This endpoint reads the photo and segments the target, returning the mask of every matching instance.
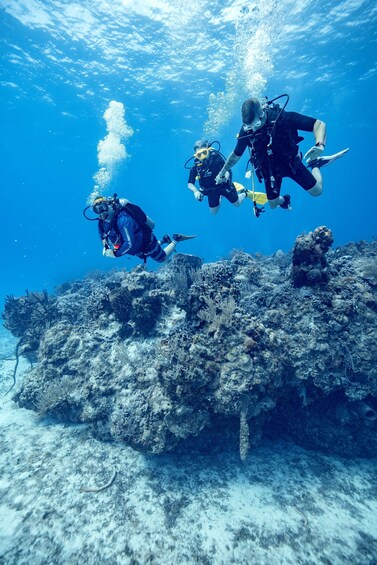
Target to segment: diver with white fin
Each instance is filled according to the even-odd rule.
[[[150,258],[162,264],[175,250],[177,243],[197,237],[193,235],[173,234],[172,237],[165,235],[159,242],[153,232],[154,223],[140,207],[123,198],[118,198],[115,193],[112,197],[106,197],[100,196],[94,199],[93,204],[85,208],[83,212],[85,218],[92,221],[98,221],[98,231],[103,247],[103,255],[110,258],[116,258],[126,255],[137,256],[145,261]],[[99,218],[90,218],[86,213],[90,208]],[[166,248],[161,247],[166,243]]]
[[[326,140],[326,124],[320,120],[294,112],[284,111],[290,98],[286,93],[270,101],[265,99],[261,101],[255,98],[246,99],[242,106],[242,118],[243,124],[237,136],[238,140],[235,148],[226,161],[216,178],[216,183],[223,183],[231,168],[235,166],[248,146],[250,154],[249,160],[259,182],[264,182],[269,205],[272,209],[278,207],[291,210],[291,199],[289,194],[280,195],[281,186],[283,178],[288,177],[292,179],[312,196],[319,196],[323,189],[323,182],[320,168],[330,164],[347,152],[348,148],[330,156],[323,156]],[[307,168],[302,161],[302,155],[298,145],[304,138],[298,135],[298,130],[314,133],[315,144],[304,156]],[[285,96],[286,100],[282,108],[273,102]]]

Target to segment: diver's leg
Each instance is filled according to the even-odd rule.
[[[220,193],[216,186],[214,187],[209,190],[208,191],[208,203],[211,215],[215,215],[218,213],[220,206],[220,197],[221,199]]]
[[[323,190],[323,180],[322,175],[319,168],[315,167],[316,168],[313,168],[311,172],[316,181],[316,184],[311,188],[307,190],[308,194],[315,197],[320,196]]]
[[[246,196],[246,193],[242,193],[238,195],[238,197],[237,201],[232,203],[235,207],[239,207],[243,202]]]
[[[161,243],[157,240],[156,236],[152,233],[151,241],[147,246],[142,252],[143,256],[150,258],[160,263],[164,262],[167,258],[174,250],[176,246],[176,241],[172,241],[169,236],[164,236],[161,241]],[[167,242],[167,241],[171,240],[166,247],[162,248],[161,244]]]
[[[165,257],[163,260],[167,259],[173,252],[175,250],[177,243],[176,241],[173,241],[167,245],[163,250],[165,253]]]
[[[242,192],[238,192],[237,195],[237,200],[233,201],[230,200],[233,205],[237,207],[239,207],[243,202],[246,197],[246,191]]]
[[[277,208],[277,207],[285,204],[286,200],[284,196],[280,196],[280,192],[282,180],[282,178],[275,179],[274,185],[272,188],[270,179],[268,178],[265,182],[265,187],[268,200],[270,208],[273,209]]]
[[[321,196],[323,189],[323,180],[322,175],[319,168],[315,167],[310,171],[300,162],[300,167],[297,169],[296,174],[291,177],[296,182],[309,194],[314,197]]]
[[[229,184],[224,185],[219,185],[218,188],[222,195],[232,204],[238,208],[243,202],[246,196],[246,189],[242,190],[242,192],[238,192],[236,188],[233,183]]]
[[[289,173],[288,176],[295,182],[299,185],[307,192],[312,196],[316,197],[321,195],[323,188],[323,182],[322,175],[320,171],[319,167],[313,167],[311,172],[300,160]]]
[[[281,196],[278,197],[272,200],[269,200],[269,205],[271,209],[274,209],[279,206],[279,205],[284,203],[284,198]]]

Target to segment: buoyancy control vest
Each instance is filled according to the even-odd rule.
[[[108,237],[111,231],[116,227],[117,221],[119,214],[123,211],[133,219],[137,224],[142,233],[142,251],[144,251],[150,243],[152,235],[152,228],[148,224],[148,218],[144,211],[138,206],[130,202],[122,203],[126,199],[116,199],[115,205],[116,203],[115,211],[114,215],[106,232],[102,232],[104,237]]]
[[[266,108],[267,120],[264,126],[249,136],[249,143],[252,149],[252,156],[255,160],[257,164],[262,165],[265,160],[266,162],[268,157],[285,158],[290,159],[296,157],[298,150],[298,143],[305,138],[299,136],[297,130],[286,123],[284,111],[279,115],[281,110],[279,104],[273,104],[272,107]]]
[[[209,153],[209,157],[203,162],[199,163],[195,162],[194,164],[196,168],[196,180],[199,181],[200,188],[205,189],[214,186],[215,178],[224,165],[225,161],[224,157],[217,151],[211,148],[211,152]]]
[[[278,104],[273,104],[264,109],[267,115],[267,119],[265,125],[254,133],[248,135],[248,143],[250,147],[250,161],[254,166],[255,171],[259,181],[266,180],[269,178],[272,188],[275,183],[275,176],[279,169],[279,166],[285,162],[293,163],[299,152],[298,143],[304,139],[303,137],[298,135],[297,129],[286,123],[285,113]]]

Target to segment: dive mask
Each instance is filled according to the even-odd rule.
[[[105,199],[100,201],[95,203],[94,202],[93,209],[94,213],[99,215],[106,214],[109,210],[109,206]]]
[[[208,158],[210,149],[202,147],[195,152],[194,157],[199,160],[202,161]]]
[[[257,117],[253,120],[251,124],[243,124],[243,130],[246,132],[255,131],[257,130],[264,125],[265,112],[261,111],[258,117]]]

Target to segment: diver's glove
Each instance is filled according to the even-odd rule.
[[[227,182],[229,179],[230,175],[229,171],[227,171],[223,172],[223,168],[218,174],[215,179],[216,184],[221,184]]]
[[[319,157],[323,153],[325,146],[323,143],[319,142],[314,146],[309,149],[304,156],[305,161],[308,163],[313,160]]]
[[[203,199],[203,195],[199,190],[195,190],[194,195],[195,199],[198,201],[202,201]]]
[[[113,250],[109,248],[104,248],[102,253],[104,257],[105,256],[111,258],[116,258],[116,255],[115,255]]]

